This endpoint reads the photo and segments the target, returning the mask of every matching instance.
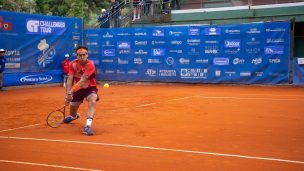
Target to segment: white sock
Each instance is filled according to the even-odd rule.
[[[93,119],[89,117],[88,119],[87,117],[86,126],[92,127],[91,126]]]

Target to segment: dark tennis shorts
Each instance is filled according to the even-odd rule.
[[[97,100],[95,101],[98,101],[99,100],[98,91],[97,87],[89,87],[85,89],[81,89],[73,94],[73,100],[70,102],[79,102],[83,103],[84,98],[86,98],[91,94],[96,94],[97,96]]]

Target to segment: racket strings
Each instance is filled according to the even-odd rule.
[[[52,127],[56,127],[60,126],[61,122],[62,123],[64,119],[64,114],[62,112],[58,111],[53,111],[55,112],[50,113],[47,119],[47,124]]]

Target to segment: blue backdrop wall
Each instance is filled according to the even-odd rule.
[[[213,26],[175,26],[143,28],[107,29],[93,29],[84,31],[86,45],[91,49],[90,56],[95,60],[98,65],[98,77],[103,80],[138,81],[184,82],[199,83],[241,83],[250,84],[254,83],[259,84],[283,84],[288,83],[290,54],[290,22],[263,22],[259,23],[253,23],[233,25]]]

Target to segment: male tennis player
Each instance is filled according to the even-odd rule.
[[[94,114],[95,113],[96,103],[99,99],[97,92],[98,92],[96,81],[96,72],[94,62],[88,59],[88,48],[84,46],[78,46],[76,49],[77,59],[70,62],[69,73],[66,88],[66,105],[70,104],[70,116],[68,116],[64,119],[64,123],[69,123],[74,120],[79,118],[81,116],[77,112],[79,107],[82,102],[83,104],[84,97],[88,102],[88,110],[86,124],[82,133],[89,136],[94,135],[94,133],[91,128],[92,123]]]

